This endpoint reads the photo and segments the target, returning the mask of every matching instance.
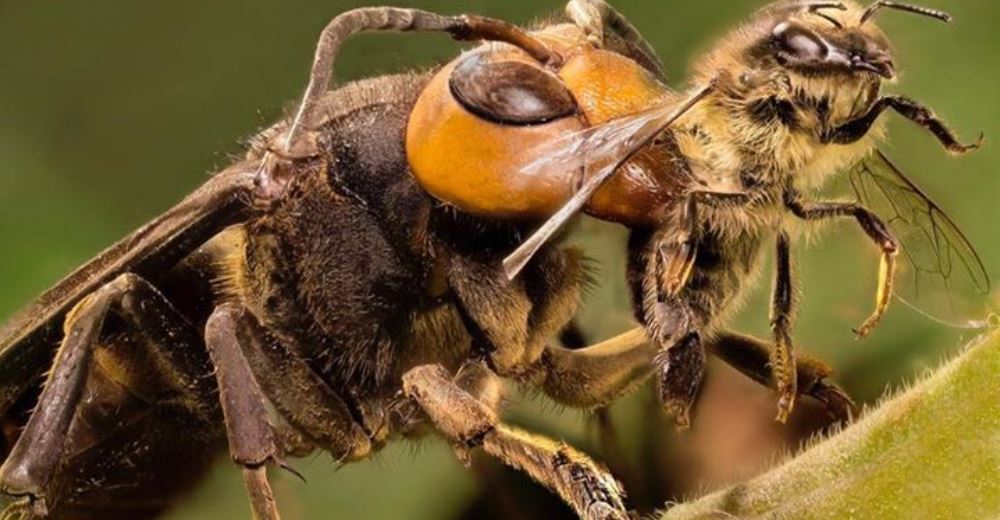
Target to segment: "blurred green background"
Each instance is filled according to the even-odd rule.
[[[303,90],[317,32],[334,14],[365,2],[338,0],[211,0],[58,2],[0,0],[0,318],[8,316],[76,265],[172,204],[241,150],[240,140],[276,119]],[[831,362],[850,393],[867,402],[936,364],[969,333],[938,326],[897,305],[873,338],[858,344],[849,332],[871,308],[877,257],[852,224],[833,227],[821,240],[796,248],[803,298],[795,337],[804,349]],[[286,518],[452,518],[467,510],[484,489],[482,473],[463,470],[442,442],[428,439],[417,448],[396,444],[373,460],[337,469],[328,456],[317,456],[294,464],[308,477],[308,485],[281,474],[276,483]],[[894,89],[930,104],[965,138],[1000,136],[1000,39],[995,35],[1000,3],[984,0],[924,2],[951,11],[957,19],[950,28],[905,15],[882,16],[881,23],[894,41],[902,78]],[[950,158],[923,132],[893,117],[888,150],[954,216],[980,250],[993,276],[1000,274],[1000,241],[997,236],[1000,188],[1000,146],[991,146],[961,159]],[[732,25],[763,4],[753,0],[703,2],[620,0],[613,3],[634,22],[661,54],[673,84],[682,85],[690,61]],[[620,230],[587,222],[578,237],[602,263],[602,286],[590,295],[582,322],[593,339],[628,329],[630,313],[622,280],[624,238]],[[338,81],[432,64],[457,52],[457,47],[440,35],[381,36],[354,39],[338,59]],[[237,471],[223,461],[208,484],[172,514],[174,519],[249,518]],[[594,452],[600,451],[584,416],[525,397],[511,411],[512,422],[567,440]],[[559,0],[425,0],[398,4],[450,13],[473,12],[525,23],[561,9]],[[638,469],[646,462],[636,446],[652,413],[648,396],[642,393],[613,408],[623,450]],[[762,335],[767,331],[767,283],[762,283],[733,327]],[[769,428],[770,398],[762,392],[761,428]]]

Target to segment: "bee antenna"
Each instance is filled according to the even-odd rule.
[[[934,18],[947,23],[952,21],[954,17],[943,11],[912,5],[900,3],[888,0],[879,0],[866,9],[860,20],[860,25],[864,25],[867,21],[884,8],[889,8]]]
[[[809,4],[807,7],[809,13],[823,18],[838,28],[843,29],[843,25],[838,20],[820,11],[828,9],[834,9],[844,11],[848,9],[844,3],[840,2],[823,2],[821,3],[817,3]]]

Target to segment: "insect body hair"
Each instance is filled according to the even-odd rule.
[[[718,169],[752,169],[757,181],[779,185],[789,182],[806,191],[821,187],[829,178],[867,155],[884,135],[884,126],[877,121],[863,138],[848,145],[833,145],[824,141],[823,136],[831,127],[858,117],[878,98],[882,78],[869,72],[808,73],[790,70],[778,63],[772,51],[774,30],[781,24],[793,23],[814,31],[843,31],[807,8],[817,2],[794,1],[775,4],[760,11],[753,18],[724,37],[694,65],[694,82],[704,83],[718,77],[722,87],[716,100],[696,108],[691,120],[698,120],[697,131],[709,135],[711,139],[701,138],[702,144],[711,141],[702,153],[712,156]],[[825,12],[827,17],[846,27],[856,26],[865,9],[855,2],[844,2],[844,9]],[[884,35],[873,23],[853,31],[863,31],[863,36],[888,47]],[[684,152],[698,153],[689,146]]]

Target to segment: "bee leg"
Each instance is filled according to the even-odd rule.
[[[467,449],[480,447],[510,467],[522,471],[563,498],[583,520],[624,520],[628,518],[623,502],[624,493],[615,479],[585,455],[569,447],[546,438],[515,429],[500,423],[497,411],[466,391],[440,366],[428,365],[415,368],[406,373],[403,378],[404,391],[427,415],[436,428],[449,440]]]
[[[689,290],[682,290],[677,296],[669,296],[663,289],[660,244],[676,232],[675,226],[666,225],[660,231],[633,232],[629,244],[628,280],[634,295],[637,319],[643,324],[646,333],[656,351],[652,358],[652,367],[657,377],[656,384],[658,394],[665,411],[675,418],[678,428],[684,429],[690,426],[690,412],[701,386],[705,365],[705,355],[698,332],[704,324],[703,313],[692,305],[696,295]]]
[[[778,412],[776,421],[786,423],[794,407],[797,396],[797,383],[795,354],[790,332],[792,319],[794,298],[790,245],[788,234],[782,231],[777,234],[776,245],[775,278],[772,297],[771,316],[771,327],[775,340],[775,345],[771,352],[770,361],[772,375],[778,396]]]
[[[471,15],[445,16],[415,9],[387,7],[369,7],[355,9],[338,15],[323,29],[316,50],[308,87],[297,113],[285,137],[285,149],[289,151],[297,150],[304,131],[314,127],[323,111],[321,100],[328,90],[336,56],[345,40],[353,34],[368,31],[415,31],[446,32],[459,41],[489,40],[506,42],[520,47],[542,63],[554,64],[562,59],[544,44],[525,31],[504,21]]]
[[[46,489],[60,462],[70,426],[87,383],[91,357],[101,337],[102,328],[109,311],[120,315],[131,328],[145,339],[141,344],[162,347],[151,349],[150,354],[167,381],[187,398],[186,402],[205,416],[211,413],[201,396],[210,395],[212,387],[207,379],[209,369],[197,355],[200,343],[196,331],[156,289],[137,275],[124,274],[85,298],[67,314],[64,326],[65,334],[37,405],[18,441],[0,470],[0,487],[6,495],[22,498],[36,516],[45,517],[48,507],[59,497],[45,497]]]
[[[617,39],[624,48],[623,53],[634,59],[659,78],[666,78],[661,63],[655,51],[630,21],[604,0],[571,0],[564,10],[573,23],[582,29],[591,44],[599,48],[610,48],[615,51],[616,42],[611,39]]]
[[[786,207],[799,218],[812,221],[825,219],[850,217],[855,219],[863,230],[881,251],[879,282],[876,298],[876,308],[872,314],[855,332],[859,339],[866,337],[877,327],[888,308],[891,302],[897,266],[896,260],[899,250],[898,240],[892,235],[887,226],[878,216],[865,208],[856,204],[833,202],[804,202],[797,193],[789,191],[784,195]]]
[[[675,233],[664,236],[657,247],[660,283],[663,293],[660,298],[669,297],[676,297],[688,282],[693,271],[697,254],[697,245],[695,236],[697,229],[697,211],[698,201],[693,197],[689,197],[683,207]]]
[[[767,342],[751,337],[728,332],[714,336],[706,345],[706,349],[712,354],[751,379],[765,386],[776,389],[770,358],[775,347]],[[847,422],[857,416],[858,408],[846,392],[837,385],[826,380],[833,375],[833,370],[821,361],[803,354],[799,354],[796,361],[797,387],[799,396],[811,396],[825,405],[829,414],[836,420]]]
[[[700,334],[693,332],[684,335],[656,355],[654,363],[659,370],[659,378],[656,385],[662,403],[667,414],[673,416],[679,429],[688,429],[691,424],[691,410],[700,390],[704,375],[706,358]]]
[[[243,468],[243,475],[255,520],[279,520],[280,516],[266,472],[268,463],[276,462],[278,454],[274,434],[267,420],[267,412],[261,391],[242,352],[239,331],[239,323],[244,310],[236,306],[227,305],[216,308],[205,326],[205,343],[215,368],[231,458]]]
[[[890,108],[907,119],[931,132],[935,137],[951,154],[962,154],[980,147],[984,141],[983,135],[974,143],[966,145],[961,143],[945,123],[936,117],[932,110],[913,100],[902,96],[886,96],[877,100],[866,114],[855,120],[830,130],[824,137],[824,141],[829,143],[846,144],[857,142],[867,134],[878,118],[885,110]]]
[[[659,300],[678,296],[690,279],[697,258],[698,206],[703,205],[716,208],[733,207],[749,204],[754,198],[750,193],[735,193],[704,191],[700,190],[691,192],[685,201],[671,233],[665,234],[659,241],[657,248],[658,257],[656,265],[659,266],[659,286],[663,294],[658,295]]]

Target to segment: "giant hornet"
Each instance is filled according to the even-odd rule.
[[[0,333],[0,401],[9,449],[0,473],[0,488],[12,501],[5,514],[30,518],[151,518],[204,475],[213,455],[225,446],[242,472],[256,518],[280,518],[265,469],[288,458],[323,449],[345,462],[366,458],[393,439],[435,429],[461,454],[479,448],[559,494],[584,519],[625,519],[624,491],[608,471],[571,447],[506,425],[500,420],[501,378],[517,380],[568,406],[598,408],[653,377],[666,410],[687,426],[709,351],[777,392],[779,422],[787,420],[799,395],[816,397],[838,415],[847,416],[852,404],[819,361],[796,358],[791,337],[793,306],[789,221],[852,218],[880,250],[882,264],[874,314],[856,332],[863,337],[876,327],[891,302],[897,265],[908,258],[910,236],[935,236],[928,247],[939,269],[912,269],[922,277],[949,282],[961,274],[986,291],[990,282],[974,249],[948,217],[876,148],[882,113],[890,109],[930,131],[951,153],[962,154],[980,144],[963,145],[930,110],[910,99],[879,93],[896,71],[888,40],[872,19],[889,8],[948,21],[946,13],[883,0],[864,8],[851,2],[782,1],[766,7],[722,40],[700,61],[687,92],[668,89],[658,57],[632,24],[602,0],[570,0],[566,18],[529,31],[495,19],[386,7],[354,9],[337,17],[322,31],[307,90],[297,113],[257,135],[246,154],[169,211],[97,256],[37,299]],[[580,212],[630,228],[628,277],[640,330],[576,351],[549,344],[573,317],[587,273],[582,252],[552,243],[567,222]],[[360,31],[440,31],[460,40],[485,42],[435,70],[372,78],[329,89],[335,58],[345,39]],[[723,331],[724,322],[771,239],[777,255],[772,314],[773,345]],[[863,204],[810,201],[806,192],[847,169],[865,202],[882,195],[896,211],[889,223]]]

